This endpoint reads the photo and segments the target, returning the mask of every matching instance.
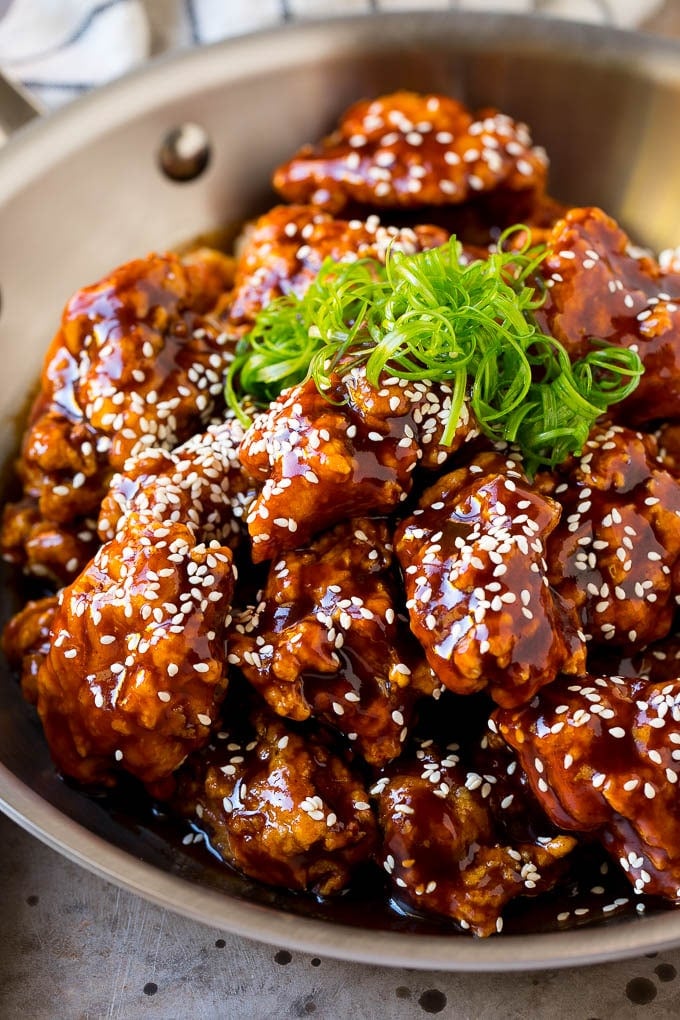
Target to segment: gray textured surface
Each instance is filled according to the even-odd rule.
[[[656,1020],[680,1015],[680,951],[586,969],[507,975],[424,973],[348,964],[253,943],[180,918],[105,883],[62,858],[0,816],[0,866],[3,877],[3,935],[0,944],[0,1019],[5,1020],[138,1020],[212,1020],[241,1017],[258,1020],[314,1016],[316,1020],[425,1018],[430,1015],[469,1020],[554,1020],[563,1016],[575,1020]],[[646,1004],[632,1002],[630,997],[650,999]]]

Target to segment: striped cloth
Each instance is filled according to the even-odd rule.
[[[623,27],[636,27],[663,5],[661,0],[0,0],[0,68],[7,76],[23,83],[47,107],[54,107],[137,66],[152,55],[298,19],[406,8],[492,10],[515,12],[536,11],[542,14],[611,24]]]

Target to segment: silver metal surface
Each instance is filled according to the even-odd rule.
[[[28,96],[22,88],[10,81],[0,72],[0,146],[14,132],[41,114],[42,112],[33,98]]]
[[[8,459],[16,444],[16,424],[67,295],[120,262],[242,219],[272,201],[267,182],[270,169],[302,142],[326,132],[345,105],[360,97],[399,87],[447,91],[475,105],[493,104],[527,121],[552,158],[551,192],[572,203],[601,204],[622,221],[637,241],[656,248],[680,242],[680,193],[673,178],[680,159],[680,46],[667,41],[589,27],[513,16],[418,12],[304,25],[236,40],[158,63],[27,128],[0,153],[0,349],[2,353],[0,455]],[[302,916],[294,898],[268,896],[251,884],[226,878],[219,889],[182,847],[118,816],[55,779],[38,725],[9,679],[0,689],[0,798],[8,815],[73,860],[159,904],[226,930],[322,955],[427,969],[512,970],[596,962],[680,944],[680,913],[671,913],[556,934],[503,937],[485,941],[369,930]],[[169,131],[189,121],[201,125],[212,145],[209,167],[196,180],[179,184],[168,180],[158,168],[158,147]]]

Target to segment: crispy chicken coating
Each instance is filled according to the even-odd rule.
[[[548,540],[549,580],[563,597],[578,608],[583,631],[593,643],[608,643],[615,647],[638,649],[669,634],[680,590],[680,482],[663,469],[656,458],[657,449],[654,437],[617,426],[595,428],[580,457],[558,471],[549,488],[564,507],[560,523]]]
[[[664,271],[656,261],[632,248],[629,238],[613,219],[597,208],[571,209],[556,225],[547,240],[548,256],[539,269],[548,285],[547,301],[535,314],[542,328],[562,342],[574,360],[591,349],[593,338],[636,349],[646,369],[636,390],[615,408],[618,420],[635,425],[663,418],[677,420],[680,416],[680,271]]]
[[[37,702],[37,689],[36,680],[38,670],[49,650],[51,639],[51,628],[58,605],[58,597],[53,595],[27,602],[23,609],[13,617],[5,628],[2,637],[2,648],[11,666],[20,671],[21,687],[25,698],[32,703]]]
[[[60,594],[60,604],[53,621],[51,647],[37,675],[38,709],[54,761],[61,772],[84,783],[113,783],[116,770],[127,770],[156,792],[190,752],[206,743],[225,689],[223,627],[228,617],[233,580],[231,551],[217,543],[197,544],[193,532],[182,523],[145,521],[130,513],[115,538],[102,546],[84,572]]]
[[[37,502],[30,498],[24,498],[19,501],[5,505],[0,533],[0,546],[4,559],[24,568],[26,572],[35,576],[44,577],[60,585],[68,583],[84,566],[94,554],[99,544],[95,519],[90,517],[78,518],[67,524],[60,524],[43,518]]]
[[[414,704],[425,695],[438,694],[439,686],[415,641],[409,636],[406,619],[400,614],[400,594],[393,571],[391,533],[385,521],[357,518],[323,534],[306,548],[286,553],[271,569],[259,602],[236,620],[229,642],[229,662],[237,665],[278,714],[300,721],[312,716],[346,736],[369,764],[381,766],[400,754],[413,716]]]
[[[577,843],[572,836],[550,834],[511,842],[488,802],[495,778],[466,772],[459,763],[456,744],[441,753],[429,741],[424,741],[413,757],[402,757],[370,791],[378,798],[379,823],[384,835],[380,861],[394,884],[394,894],[418,911],[450,917],[474,933],[483,937],[502,930],[502,909],[516,896],[534,895],[552,887],[563,871],[561,863]]]
[[[138,453],[127,460],[121,472],[115,475],[102,504],[98,525],[102,542],[112,539],[131,513],[147,521],[181,522],[204,541],[217,541],[231,545],[235,544],[242,531],[241,523],[246,507],[255,495],[253,485],[242,470],[239,458],[239,447],[243,437],[243,430],[237,419],[230,418],[196,435],[170,452],[156,447]]]
[[[341,892],[358,866],[370,857],[376,842],[376,824],[362,780],[320,737],[310,734],[300,735],[288,729],[284,722],[261,709],[252,716],[252,728],[242,720],[235,733],[221,731],[207,751],[192,756],[179,776],[179,789],[174,802],[181,812],[207,831],[212,845],[223,859],[250,877],[272,885],[324,895]]]
[[[307,145],[273,173],[274,188],[289,202],[308,202],[337,212],[349,201],[377,207],[405,207],[458,204],[485,193],[499,189],[509,193],[539,194],[544,190],[547,162],[545,151],[533,145],[527,126],[489,107],[473,115],[461,102],[443,95],[399,91],[373,100],[363,100],[350,107],[342,117],[337,130],[316,146]]]
[[[246,236],[244,247],[238,260],[229,316],[234,323],[250,322],[275,297],[290,293],[303,296],[326,258],[339,262],[353,261],[358,258],[372,258],[384,262],[388,248],[410,254],[442,245],[448,240],[448,232],[437,226],[417,225],[413,229],[382,226],[377,216],[373,215],[366,220],[337,220],[313,206],[277,206],[258,219]]]
[[[585,670],[585,649],[573,611],[548,585],[545,557],[546,540],[559,521],[559,505],[532,489],[514,462],[494,453],[484,453],[470,465],[444,476],[421,496],[418,509],[400,525],[395,535],[395,548],[404,574],[411,628],[422,645],[432,669],[444,685],[458,694],[469,694],[485,688],[500,705],[513,706],[529,700],[542,685],[552,682],[559,672],[578,673]]]
[[[495,721],[503,737],[513,748],[539,802],[556,825],[572,831],[594,833],[627,874],[636,893],[659,895],[680,902],[680,811],[678,807],[678,764],[680,740],[680,679],[653,683],[642,679],[587,676],[576,681],[564,677],[542,690],[531,705],[513,710],[496,710]]]
[[[96,513],[111,476],[134,450],[157,444],[170,447],[192,434],[221,398],[227,339],[208,314],[231,281],[231,260],[208,250],[183,259],[173,254],[153,255],[125,264],[100,281],[77,292],[65,307],[60,328],[48,350],[42,374],[40,392],[33,406],[18,465],[26,497],[38,506],[38,529],[47,521],[55,532]],[[75,555],[64,538],[66,560],[54,565],[55,543],[48,547],[43,565],[59,578],[76,574],[83,566],[83,556]],[[12,543],[12,511],[10,507],[2,541],[3,549],[18,560],[22,554]],[[23,530],[20,540],[28,544],[35,536],[33,528]],[[32,558],[26,553],[27,567],[33,565],[36,550]]]
[[[478,435],[477,425],[465,403],[450,447],[440,446],[450,407],[449,386],[386,378],[378,391],[368,383],[363,369],[356,369],[340,377],[333,377],[330,392],[321,395],[312,379],[287,391],[268,410],[257,417],[243,440],[240,455],[244,468],[264,484],[246,519],[253,544],[253,558],[256,563],[276,556],[283,551],[305,544],[311,536],[345,519],[365,514],[379,515],[390,512],[407,497],[412,485],[411,473],[420,461],[426,468],[440,465],[465,442]]]

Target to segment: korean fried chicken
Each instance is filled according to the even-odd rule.
[[[51,646],[53,620],[58,607],[58,597],[54,594],[41,599],[31,600],[11,619],[5,628],[2,638],[2,648],[10,664],[20,672],[22,691],[26,699],[34,704],[37,700],[37,690],[36,681],[37,673]]]
[[[673,623],[680,589],[680,483],[662,467],[656,457],[657,449],[654,437],[618,426],[595,428],[581,455],[555,473],[548,488],[563,505],[561,521],[548,540],[549,581],[558,592],[579,610],[583,632],[593,644],[607,643],[634,651],[667,636]]]
[[[542,194],[545,184],[547,161],[544,151],[534,146],[526,126],[491,108],[472,114],[462,103],[443,95],[398,91],[390,95],[356,103],[342,117],[337,129],[317,146],[306,146],[274,172],[274,188],[289,202],[307,202],[337,212],[351,201],[379,208],[434,206],[464,203],[479,194],[498,190],[510,194]]]
[[[131,513],[150,521],[182,522],[203,540],[237,544],[243,530],[241,522],[246,508],[255,494],[252,483],[243,470],[238,455],[244,431],[236,419],[229,417],[170,451],[157,447],[151,447],[129,458],[119,473],[114,476],[102,504],[98,524],[101,541],[113,539]]]
[[[234,287],[229,306],[229,318],[236,324],[252,321],[260,310],[276,297],[292,293],[301,296],[308,288],[326,257],[338,263],[370,257],[384,263],[388,251],[414,252],[436,247],[445,243],[449,233],[438,226],[418,225],[411,229],[383,226],[375,214],[366,220],[339,220],[313,206],[305,205],[292,206],[280,205],[265,213],[246,233],[242,249],[236,268]]]
[[[559,505],[531,489],[515,462],[495,454],[482,454],[472,465],[446,475],[424,492],[416,511],[399,526],[394,543],[403,571],[411,626],[439,680],[456,693],[470,694],[486,687],[500,705],[511,706],[529,700],[542,685],[552,682],[560,672],[581,673],[585,666],[585,647],[572,609],[548,585],[545,543],[559,520]]]
[[[65,307],[60,327],[46,355],[39,393],[33,405],[18,464],[25,502],[20,505],[22,516],[17,518],[12,504],[6,509],[2,548],[28,567],[64,580],[77,574],[93,551],[87,539],[76,541],[79,532],[89,531],[113,473],[121,468],[130,454],[151,445],[169,448],[192,435],[221,403],[227,343],[218,323],[209,316],[222,294],[231,286],[232,260],[206,249],[182,259],[174,254],[150,256],[125,264],[97,283],[78,291]]]
[[[51,625],[52,643],[36,677],[38,709],[55,764],[62,773],[85,783],[112,783],[115,771],[123,769],[158,791],[192,750],[206,744],[226,687],[222,630],[230,608],[233,575],[230,549],[197,542],[191,530],[181,523],[147,522],[131,514],[115,538],[103,545],[76,581],[61,592],[60,603]]]
[[[333,379],[330,392],[322,395],[311,380],[287,391],[266,412],[258,416],[244,438],[240,453],[242,466],[263,485],[246,517],[256,563],[305,543],[310,536],[348,517],[369,513],[380,515],[394,510],[408,495],[412,486],[412,473],[419,462],[431,467],[442,464],[459,446],[479,435],[475,421],[464,403],[451,444],[445,448],[440,445],[451,404],[451,391],[445,384],[433,385],[386,378],[378,391],[368,383],[363,368]]]
[[[241,875],[299,893],[383,897],[402,912],[487,937],[530,908],[525,897],[571,901],[556,917],[584,917],[580,896],[605,890],[591,872],[596,854],[645,909],[647,893],[680,905],[680,676],[680,274],[677,252],[655,259],[635,248],[617,223],[597,208],[566,209],[546,193],[547,159],[522,123],[492,109],[473,113],[451,97],[401,91],[351,106],[332,135],[292,156],[273,176],[280,203],[245,228],[236,259],[209,250],[138,258],[72,297],[49,351],[17,465],[22,494],[5,511],[1,540],[4,557],[32,575],[31,599],[4,630],[4,648],[40,718],[58,772],[85,787],[141,788]],[[283,349],[267,346],[266,370],[249,388],[243,366],[282,307]],[[579,378],[573,363],[596,348],[606,340],[619,360],[590,361]],[[312,322],[299,307],[332,301],[338,313]],[[365,290],[337,293],[357,268]],[[636,351],[644,369],[638,388],[614,385],[638,372]]]
[[[400,604],[400,591],[394,571],[390,529],[385,521],[355,518],[318,537],[306,548],[286,553],[271,569],[259,602],[237,617],[229,642],[229,662],[238,667],[278,714],[300,721],[311,716],[342,733],[369,764],[380,766],[401,754],[417,700],[440,689],[416,642],[410,639]]]
[[[502,908],[513,898],[545,891],[562,875],[562,860],[577,843],[571,836],[549,834],[514,843],[503,829],[501,816],[492,814],[488,798],[493,784],[474,773],[466,774],[454,747],[441,753],[427,740],[411,757],[403,756],[370,791],[378,798],[379,822],[384,835],[380,860],[393,885],[396,899],[405,899],[415,910],[451,917],[463,927],[483,936],[502,930]]]
[[[580,357],[599,339],[635,350],[641,358],[645,371],[634,393],[617,407],[617,417],[623,423],[634,426],[660,419],[677,420],[680,416],[680,271],[676,268],[664,269],[651,257],[633,249],[629,238],[615,221],[598,208],[576,208],[558,221],[547,238],[547,257],[539,269],[547,284],[546,303],[535,313],[542,328],[561,342],[573,359]]]
[[[539,802],[554,824],[570,831],[595,834],[626,873],[636,893],[649,893],[680,901],[680,816],[677,791],[680,738],[680,680],[654,682],[638,679],[587,676],[578,680],[563,678],[541,690],[534,702],[521,708],[496,710],[494,718],[501,735],[513,748]]]

